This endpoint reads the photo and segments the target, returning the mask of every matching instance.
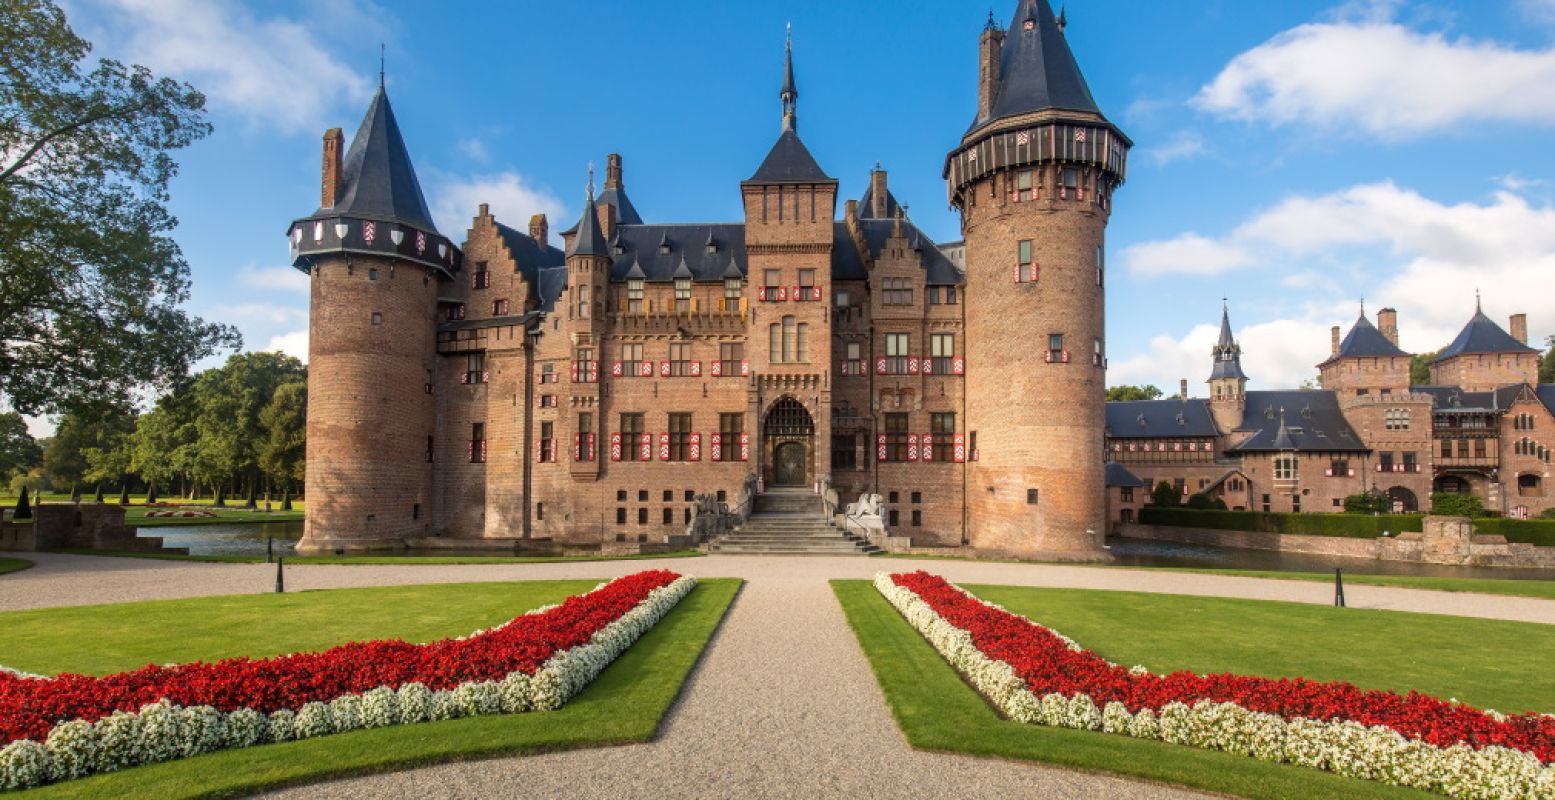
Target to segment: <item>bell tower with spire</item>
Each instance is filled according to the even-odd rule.
[[[1240,346],[1234,339],[1229,319],[1228,307],[1223,299],[1223,311],[1219,337],[1212,350],[1212,373],[1208,380],[1210,391],[1210,409],[1218,428],[1224,432],[1232,431],[1241,425],[1245,408],[1245,395],[1247,378],[1240,365]]]
[[[1131,141],[1099,111],[1065,38],[1064,27],[1046,0],[1019,0],[1008,30],[989,23],[980,34],[978,105],[972,124],[946,159],[944,170],[950,204],[960,211],[966,250],[967,427],[974,445],[966,500],[970,543],[981,550],[1030,557],[1102,559],[1105,524],[1103,460],[1105,365],[1105,233],[1114,191],[1123,182]]]

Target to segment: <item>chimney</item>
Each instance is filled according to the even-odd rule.
[[[616,153],[611,153],[607,155],[606,174],[606,178],[604,186],[606,190],[622,188],[622,160],[620,155]]]
[[[871,216],[877,219],[886,218],[888,203],[887,172],[877,168],[871,172],[870,180],[872,205]]]
[[[600,201],[595,204],[601,225],[601,232],[607,242],[613,240],[618,220],[616,205],[604,201]]]
[[[1340,353],[1341,332],[1340,327],[1336,325],[1331,327],[1331,355],[1336,358]]]
[[[980,42],[979,69],[979,93],[978,120],[985,120],[990,116],[1001,79],[1000,70],[1004,32],[998,29],[990,16],[989,24],[983,32]]]
[[[1510,316],[1510,333],[1512,337],[1522,344],[1526,346],[1528,341],[1527,324],[1526,313],[1517,313]]]
[[[1398,347],[1397,310],[1390,308],[1382,308],[1377,315],[1378,330],[1394,345]]]
[[[338,196],[342,155],[343,134],[341,128],[331,128],[324,133],[322,155],[321,208],[333,208]]]
[[[845,223],[850,231],[857,229],[857,213],[858,201],[854,199],[848,199],[845,203],[844,212]]]
[[[548,244],[548,221],[547,216],[543,213],[532,215],[529,224],[529,237],[543,248]]]
[[[1185,378],[1180,379],[1180,386],[1179,397],[1184,400],[1188,399],[1188,380]]]

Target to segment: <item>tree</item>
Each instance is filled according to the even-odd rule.
[[[1315,391],[1321,389],[1321,376],[1310,378],[1302,381],[1298,388],[1300,391]]]
[[[1131,401],[1160,399],[1163,395],[1162,390],[1155,386],[1146,384],[1141,386],[1125,385],[1110,387],[1106,390],[1106,401]]]
[[[1391,508],[1391,503],[1388,497],[1379,491],[1373,491],[1346,496],[1343,501],[1343,507],[1346,513],[1364,514],[1387,513]]]
[[[117,449],[135,426],[134,412],[127,404],[105,403],[73,408],[61,417],[54,436],[50,438],[44,448],[42,465],[45,474],[55,487],[75,486],[85,480],[102,480],[104,476],[93,471],[89,451],[111,451]]]
[[[194,425],[194,410],[189,388],[182,387],[158,399],[154,409],[138,417],[135,431],[129,438],[130,470],[148,483],[148,503],[155,502],[156,490],[159,486],[165,490],[192,474],[197,435]]]
[[[221,367],[200,373],[195,379],[192,391],[197,439],[195,450],[195,472],[201,479],[217,484],[219,500],[226,499],[226,481],[238,477],[251,496],[261,476],[259,453],[261,446],[268,441],[268,433],[260,419],[261,412],[270,404],[281,385],[305,380],[306,371],[299,360],[278,352],[236,354]]]
[[[1177,507],[1181,505],[1181,493],[1172,483],[1162,479],[1151,492],[1151,504],[1160,507]]]
[[[1185,507],[1198,510],[1226,510],[1227,506],[1223,500],[1219,498],[1213,498],[1204,493],[1193,493],[1188,499]]]
[[[283,384],[276,389],[270,402],[260,411],[260,422],[267,435],[258,452],[259,466],[271,479],[282,486],[289,501],[292,486],[303,481],[304,475],[307,392],[307,384],[301,380]]]
[[[8,480],[15,473],[24,474],[41,463],[43,450],[29,432],[24,418],[16,412],[0,413],[0,479]]]
[[[13,515],[13,519],[29,519],[32,515],[29,499],[28,489],[24,486],[21,491]]]
[[[1440,350],[1427,353],[1414,354],[1411,361],[1410,374],[1411,385],[1431,385],[1431,379],[1429,365],[1439,354]]]
[[[1555,335],[1550,335],[1546,341],[1547,349],[1541,360],[1538,373],[1538,382],[1542,384],[1555,384]]]
[[[0,390],[19,413],[61,412],[76,405],[126,399],[136,387],[165,388],[188,373],[189,364],[241,341],[232,327],[200,321],[180,308],[189,292],[189,266],[170,234],[177,222],[166,208],[168,184],[178,168],[170,154],[208,135],[203,95],[187,85],[111,60],[85,61],[92,46],[70,29],[63,12],[47,0],[14,0],[0,4],[0,283]]]
[[[1471,494],[1435,492],[1431,494],[1432,513],[1437,515],[1475,517],[1484,515],[1483,504],[1479,497]]]

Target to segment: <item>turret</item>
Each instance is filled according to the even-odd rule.
[[[1514,383],[1537,385],[1540,351],[1527,345],[1527,326],[1525,314],[1514,314],[1509,320],[1513,333],[1509,333],[1485,315],[1476,297],[1476,311],[1457,336],[1430,363],[1431,384],[1457,386],[1469,392],[1489,391]]]
[[[573,325],[574,333],[594,335],[603,323],[601,319],[609,269],[611,263],[610,248],[600,222],[594,194],[593,170],[590,166],[586,197],[582,215],[566,257],[568,272],[568,306],[564,317]]]
[[[305,532],[297,550],[304,553],[403,548],[409,539],[430,534],[433,496],[431,476],[435,402],[433,391],[439,290],[461,269],[461,254],[433,223],[384,88],[381,84],[343,159],[338,128],[324,135],[320,209],[290,224],[291,263],[310,275],[309,390]]]
[[[1339,339],[1337,326],[1331,332],[1331,357],[1318,365],[1320,381],[1323,388],[1337,392],[1343,398],[1349,398],[1408,392],[1412,356],[1397,346],[1397,312],[1392,309],[1384,309],[1377,316],[1384,326],[1380,329],[1368,319],[1362,306],[1359,316],[1343,339]]]
[[[1212,349],[1212,371],[1208,381],[1210,389],[1210,409],[1220,431],[1229,432],[1240,426],[1245,408],[1245,387],[1248,380],[1240,365],[1240,346],[1234,339],[1229,321],[1228,307],[1224,304],[1219,338]]]
[[[944,171],[950,203],[960,211],[966,245],[967,413],[976,446],[967,496],[970,543],[981,550],[1075,558],[1104,558],[1103,433],[1106,350],[1104,321],[1105,235],[1113,191],[1123,182],[1130,140],[1098,110],[1048,0],[1020,0],[1006,32],[988,25],[980,34],[979,105],[970,128],[946,159]]]

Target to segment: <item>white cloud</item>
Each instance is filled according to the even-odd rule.
[[[552,230],[559,231],[570,227],[575,220],[565,211],[562,201],[548,190],[534,186],[523,176],[511,170],[492,174],[449,178],[438,182],[433,192],[432,213],[440,230],[455,241],[461,241],[481,203],[488,203],[493,216],[500,222],[526,232],[531,215],[546,213]]]
[[[259,290],[305,293],[309,291],[309,279],[307,274],[298,269],[284,266],[257,267],[251,265],[240,268],[238,275],[238,283],[245,287]]]
[[[1224,118],[1275,125],[1301,124],[1346,132],[1365,132],[1389,139],[1410,138],[1438,131],[1460,130],[1478,123],[1526,123],[1555,126],[1555,47],[1534,51],[1465,37],[1449,40],[1440,34],[1414,31],[1391,20],[1391,4],[1376,4],[1359,17],[1297,26],[1237,56],[1191,101],[1196,107]]]
[[[211,109],[235,115],[257,126],[272,126],[288,133],[320,131],[336,119],[342,107],[364,107],[372,82],[339,60],[339,36],[320,36],[318,32],[339,31],[344,20],[348,19],[352,39],[384,28],[385,13],[368,3],[338,1],[322,4],[313,17],[264,16],[233,0],[79,0],[101,16],[86,22],[93,38],[124,59],[150,67],[156,73],[187,81],[206,94]]]
[[[491,158],[489,151],[482,140],[472,137],[460,139],[456,144],[457,149],[471,160],[481,163],[488,163]]]
[[[217,304],[211,308],[209,314],[217,320],[234,323],[240,325],[244,323],[276,325],[291,325],[307,319],[308,313],[306,309],[266,303]]]
[[[1135,274],[1147,276],[1181,273],[1200,275],[1214,275],[1251,265],[1253,261],[1251,256],[1239,246],[1207,238],[1189,231],[1173,239],[1127,246],[1120,255],[1128,269]]]
[[[1207,143],[1198,131],[1184,130],[1176,133],[1159,146],[1149,148],[1143,151],[1143,157],[1158,167],[1172,162],[1200,157],[1208,153]]]
[[[274,336],[269,339],[263,351],[279,351],[297,358],[305,363],[308,359],[308,350],[309,332],[306,328]]]
[[[1519,0],[1519,5],[1525,14],[1530,18],[1543,23],[1555,23],[1555,0]]]
[[[1236,329],[1237,339],[1243,350],[1243,369],[1249,375],[1251,388],[1274,389],[1292,389],[1316,377],[1315,365],[1328,356],[1328,326],[1318,322],[1294,319],[1277,319]],[[1110,363],[1107,379],[1108,385],[1154,384],[1169,396],[1176,394],[1180,379],[1188,379],[1190,396],[1206,397],[1206,381],[1211,365],[1211,349],[1218,336],[1218,325],[1200,324],[1179,338],[1160,334],[1151,339],[1145,352]]]

